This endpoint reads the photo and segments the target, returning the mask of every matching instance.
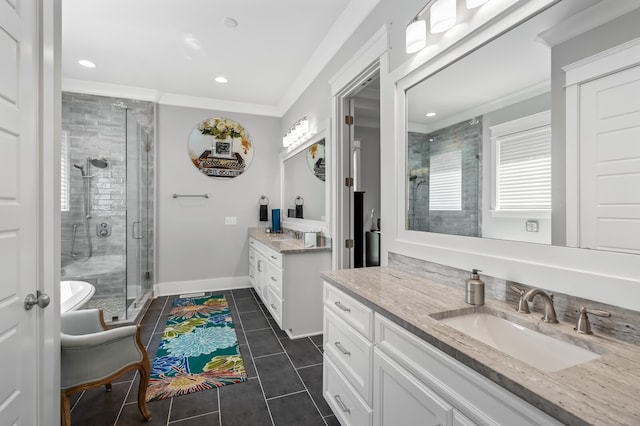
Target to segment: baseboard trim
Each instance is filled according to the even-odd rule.
[[[226,277],[222,278],[198,280],[158,283],[154,285],[154,296],[156,297],[201,292],[236,289],[251,287],[250,281],[248,276],[240,277]]]

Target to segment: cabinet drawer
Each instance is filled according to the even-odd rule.
[[[256,250],[252,247],[250,247],[249,250],[249,263],[250,267],[254,267],[255,268],[257,261],[257,255]]]
[[[283,271],[274,264],[270,262],[267,268],[267,280],[268,284],[273,290],[279,298],[283,298],[282,294],[283,280]]]
[[[256,272],[255,268],[251,265],[249,267],[249,278],[251,286],[255,288],[256,286]]]
[[[324,346],[325,354],[329,356],[360,396],[370,405],[372,396],[371,379],[372,352],[373,344],[362,336],[348,325],[329,309],[325,307],[324,312]]]
[[[372,410],[357,394],[350,386],[330,359],[325,356],[323,364],[323,393],[326,400],[342,426],[367,426],[371,425],[372,419]]]
[[[270,285],[266,291],[267,293],[267,302],[266,306],[271,313],[274,319],[282,329],[282,319],[283,303],[281,299],[276,295],[271,286]]]
[[[328,307],[342,319],[363,335],[366,339],[373,340],[373,311],[350,296],[349,296],[332,285],[324,282],[324,304]]]
[[[478,424],[533,425],[556,425],[561,424],[545,413],[451,357],[447,355],[391,321],[376,313],[375,318],[375,335],[376,347],[381,349],[395,361],[433,389],[443,398],[451,403],[474,423]]]
[[[280,253],[270,249],[268,249],[268,250],[265,254],[269,261],[278,268],[282,269],[283,267],[283,258],[282,253]]]

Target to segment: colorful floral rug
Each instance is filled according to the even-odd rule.
[[[150,380],[147,392],[147,401],[158,400],[246,381],[246,373],[243,361],[239,351],[237,337],[227,302],[222,294],[197,298],[182,298],[174,301],[161,341],[151,368]]]

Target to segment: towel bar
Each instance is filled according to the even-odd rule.
[[[210,198],[210,195],[205,193],[206,194],[173,194],[172,197],[173,198],[194,197],[199,198]]]

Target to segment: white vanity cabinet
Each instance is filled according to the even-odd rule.
[[[322,281],[320,277],[320,271],[330,269],[331,251],[307,251],[301,250],[282,253],[253,238],[249,237],[249,278],[252,285],[277,323],[291,338],[295,338],[318,334],[322,333]]]
[[[558,421],[428,343],[330,284],[324,283],[325,317],[324,356],[325,361],[323,390],[325,398],[342,424],[383,426],[440,425],[464,426],[475,425],[561,425]]]

